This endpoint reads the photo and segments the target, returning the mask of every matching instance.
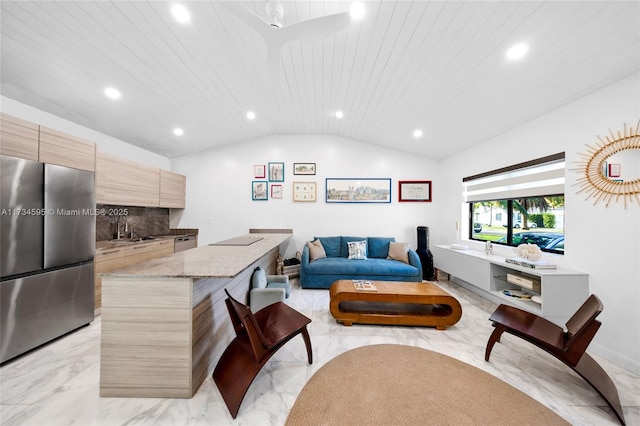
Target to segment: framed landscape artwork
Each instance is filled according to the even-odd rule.
[[[268,177],[269,181],[274,182],[284,182],[284,162],[268,162]]]
[[[325,201],[328,203],[391,203],[391,179],[387,178],[326,178],[326,197]]]
[[[252,200],[268,200],[268,181],[252,181]]]
[[[399,181],[398,198],[399,202],[432,202],[431,181]]]
[[[293,169],[294,175],[315,175],[316,173],[316,164],[314,163],[294,163],[293,165]]]
[[[316,202],[317,196],[317,182],[293,182],[293,202]]]

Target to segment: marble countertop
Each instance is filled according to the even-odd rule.
[[[102,274],[102,276],[133,277],[162,277],[205,278],[209,277],[220,278],[233,278],[270,250],[288,240],[293,235],[289,234],[251,234],[251,236],[260,236],[261,240],[247,246],[215,246],[207,245],[180,252],[164,257],[118,269]]]

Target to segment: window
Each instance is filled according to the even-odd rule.
[[[486,241],[512,246],[526,243],[535,244],[544,251],[563,254],[564,248],[564,153],[562,153],[463,179],[466,200],[469,204],[469,238],[473,240]]]

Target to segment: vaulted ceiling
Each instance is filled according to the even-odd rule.
[[[362,20],[353,20],[345,30],[317,42],[287,42],[281,51],[280,77],[274,80],[265,72],[266,44],[260,35],[216,1],[183,1],[192,18],[188,24],[177,23],[170,11],[173,1],[1,1],[1,94],[153,152],[172,157],[269,135],[335,135],[439,159],[452,155],[625,77],[640,71],[640,1],[365,1],[366,12]],[[283,26],[349,10],[349,1],[284,1]],[[505,51],[515,43],[526,43],[530,50],[521,61],[507,61]],[[265,0],[239,2],[266,21]],[[105,97],[102,90],[109,86],[117,87],[123,95],[116,102]],[[424,130],[421,139],[411,136],[415,128]],[[174,126],[185,130],[180,138],[172,133]],[[252,122],[245,117],[249,109],[257,115]],[[336,109],[344,111],[344,118],[335,118]]]

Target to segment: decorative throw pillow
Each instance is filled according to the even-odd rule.
[[[320,240],[316,239],[315,241],[306,243],[309,249],[310,262],[318,259],[327,257],[323,246]]]
[[[360,260],[367,259],[366,255],[367,245],[367,240],[359,241],[348,242],[348,259],[355,259]]]
[[[395,242],[389,242],[389,248],[388,259],[396,260],[401,261],[408,264],[409,262],[408,255],[409,247],[407,243]]]
[[[388,255],[390,242],[395,242],[395,238],[391,237],[368,237],[367,240],[367,252],[368,258],[379,258],[386,259]]]

